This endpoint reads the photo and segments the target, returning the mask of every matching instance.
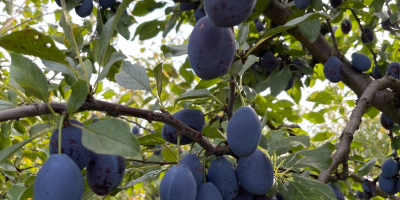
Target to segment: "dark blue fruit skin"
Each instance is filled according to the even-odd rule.
[[[260,32],[264,30],[264,26],[263,22],[259,21],[259,19],[257,18],[253,20],[255,24],[255,26],[258,32]]]
[[[380,175],[378,180],[380,189],[386,193],[388,193],[392,191],[395,185],[394,186],[393,180],[392,178],[381,175]]]
[[[203,183],[198,186],[197,189],[196,199],[194,200],[223,200],[223,198],[220,192],[216,186],[213,183],[209,182],[207,183]]]
[[[388,65],[386,74],[389,75],[393,76],[397,79],[399,79],[400,67],[400,63],[396,62],[393,62]]]
[[[106,155],[93,153],[93,155],[87,167],[86,172],[87,180],[88,184],[93,192],[98,195],[102,196],[106,195],[115,189],[121,182],[125,172],[124,158],[120,156],[114,155]]]
[[[34,199],[47,200],[52,200],[56,199],[63,200],[80,200],[83,194],[84,188],[84,180],[80,170],[73,160],[68,156],[64,154],[52,154],[46,161],[38,172],[34,182]]]
[[[272,164],[270,160],[261,150],[257,149],[254,153],[249,156],[244,158],[240,158],[237,165],[237,175],[240,182],[241,186],[249,192],[255,195],[261,195],[265,194],[270,190],[273,185],[274,179],[274,170]]]
[[[238,157],[245,157],[249,156],[256,150],[259,143],[261,139],[261,123],[256,113],[253,108],[245,106],[247,107],[242,107],[237,110],[233,115],[230,120],[227,127],[227,141],[230,148]]]
[[[137,126],[135,126],[132,128],[132,132],[134,135],[139,134],[140,130],[141,129]]]
[[[90,117],[93,119],[92,123],[98,122],[99,120],[97,115],[95,114],[94,114]]]
[[[371,65],[371,60],[365,54],[361,53],[353,53],[352,56],[352,64],[354,67],[356,69],[361,72],[369,70],[369,69]]]
[[[361,35],[361,39],[362,43],[367,43],[372,42],[374,38],[374,34],[373,31],[368,28],[364,28],[364,32]]]
[[[56,4],[60,7],[62,7],[60,0],[55,0]]]
[[[239,191],[239,183],[236,172],[232,165],[228,160],[223,157],[218,157],[220,158],[215,159],[212,161],[208,170],[208,176],[209,182],[213,183],[218,189],[221,193],[222,196],[224,200],[234,200],[237,195]]]
[[[341,190],[337,187],[333,185],[329,184],[327,185],[330,186],[332,188],[337,200],[345,200],[344,196]]]
[[[374,196],[376,192],[376,184],[374,182],[370,181],[367,179],[366,179],[362,182],[362,186],[363,192],[372,196]]]
[[[392,31],[394,27],[395,29],[396,27],[396,23],[391,24],[390,22],[390,18],[385,21],[381,22],[382,29],[389,31]]]
[[[394,187],[393,188],[390,192],[384,192],[388,195],[393,195],[397,193],[398,192],[397,185],[399,178],[400,177],[395,176],[397,177],[395,177],[392,179]]]
[[[69,156],[73,159],[80,169],[83,169],[88,163],[92,155],[92,151],[88,150],[82,144],[82,129],[78,128],[69,125],[66,127],[62,128],[61,152]],[[50,140],[49,150],[50,154],[58,154],[58,129],[52,132]],[[70,122],[80,126],[85,126],[77,120],[72,119],[71,118]]]
[[[197,185],[194,177],[189,168],[185,164],[181,164],[178,166],[172,166],[165,174],[161,181],[159,190],[160,198],[162,200],[192,200],[196,198]]]
[[[277,66],[278,64],[276,59],[272,52],[267,52],[262,56],[261,61],[261,65],[269,71],[273,71]]]
[[[302,10],[306,8],[310,5],[311,0],[294,0],[295,5],[297,8]]]
[[[340,81],[343,77],[343,66],[340,60],[336,57],[333,56],[329,58],[325,64],[324,67],[323,71],[326,78],[331,82],[336,83]]]
[[[219,1],[213,0],[204,0],[204,7],[207,15],[214,24],[221,27],[231,27],[239,24],[248,18],[252,13],[256,3],[256,0],[217,0]]]
[[[389,118],[388,116],[383,113],[382,112],[380,119],[381,124],[385,129],[390,130],[392,129],[394,125],[394,121]]]
[[[376,65],[373,70],[372,76],[374,79],[378,79],[382,78],[382,76],[379,71],[379,67],[380,66]]]
[[[382,170],[381,175],[388,177],[392,177],[397,175],[399,170],[399,168],[398,163],[394,160],[390,158],[387,158],[383,163],[381,167]]]
[[[205,121],[203,113],[199,110],[193,109],[183,109],[172,115],[172,116],[181,121],[185,124],[194,129],[201,132],[205,124]],[[168,142],[175,144],[177,144],[177,130],[173,127],[165,123],[162,129],[162,137]],[[182,136],[180,142],[181,146],[182,145],[188,144],[194,141],[184,136]]]
[[[75,6],[75,11],[77,15],[83,18],[88,16],[92,13],[93,7],[93,1],[91,0],[82,0],[80,4],[76,8]]]
[[[346,19],[342,21],[341,24],[341,29],[343,33],[343,34],[347,34],[351,31],[352,27],[352,24],[350,20]]]
[[[242,187],[240,187],[239,190],[239,192],[235,199],[236,200],[254,200],[255,196],[247,191]]]
[[[194,154],[189,154],[183,159],[182,159],[180,163],[183,164],[187,165],[187,166],[191,171],[196,181],[198,187],[202,183],[203,177],[203,166],[198,157]]]
[[[356,196],[360,199],[364,199],[366,195],[365,193],[360,191],[356,191]]]
[[[153,154],[158,156],[159,155],[161,154],[162,149],[161,145],[155,145],[154,149],[155,149],[154,153]]]
[[[341,5],[343,1],[341,0],[330,0],[330,3],[333,8],[336,8]]]
[[[284,200],[284,199],[280,193],[279,192],[276,194],[275,195],[277,199],[278,200]]]
[[[206,14],[204,8],[200,8],[196,9],[196,10],[194,14],[195,19],[196,23],[202,18],[206,16]]]
[[[188,54],[191,67],[197,76],[204,80],[208,80],[216,78],[226,73],[231,65],[232,64],[235,52],[235,39],[232,30],[229,28],[222,28],[214,25],[206,15],[197,22],[190,36],[188,44]]]
[[[117,1],[115,0],[99,0],[99,2],[101,6],[101,7],[106,9],[107,8],[111,8],[109,7],[113,6],[113,4]]]
[[[193,4],[194,3],[184,2],[180,2],[179,6],[181,11],[188,11],[193,10],[197,8],[197,5]]]

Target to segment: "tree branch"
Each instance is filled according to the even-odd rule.
[[[333,161],[331,165],[328,169],[321,172],[319,179],[320,182],[328,183],[331,175],[334,170],[338,168],[341,163],[347,162],[346,158],[348,157],[350,150],[350,145],[353,139],[353,134],[359,127],[362,121],[362,117],[367,108],[371,105],[371,100],[378,91],[383,90],[389,88],[396,90],[400,90],[400,82],[396,81],[395,77],[389,76],[384,76],[383,78],[376,80],[370,84],[362,95],[357,102],[356,106],[352,112],[350,119],[346,126],[342,132],[340,139],[339,144],[336,151],[333,156]]]
[[[234,153],[230,150],[228,146],[215,146],[208,138],[204,137],[202,133],[193,129],[174,117],[170,114],[166,112],[155,112],[126,106],[93,99],[89,99],[79,108],[77,112],[88,111],[103,111],[115,117],[122,115],[140,118],[147,120],[150,124],[153,121],[163,122],[172,126],[180,133],[196,142],[206,150],[206,155],[214,155],[218,156],[225,155],[231,155],[236,157]],[[50,114],[51,112],[49,108],[46,104],[42,103],[40,104],[32,104],[0,111],[0,122],[15,119],[20,119],[20,118],[37,116],[45,114]],[[66,111],[66,103],[50,103],[51,108],[57,113],[61,113]]]

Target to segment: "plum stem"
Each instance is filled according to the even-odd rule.
[[[62,116],[61,114],[61,119],[59,124],[58,137],[58,154],[62,154],[61,150],[62,140],[62,130],[65,117],[64,113]]]

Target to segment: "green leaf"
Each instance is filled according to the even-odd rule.
[[[17,200],[19,196],[23,193],[26,188],[24,184],[22,183],[18,183],[16,184],[11,186],[7,192],[7,196],[9,200]]]
[[[70,96],[68,100],[67,107],[67,111],[70,117],[71,116],[72,116],[74,112],[76,112],[85,101],[89,92],[86,81],[82,80],[78,80],[71,88],[72,91]]]
[[[249,23],[243,23],[241,24],[240,24],[238,28],[239,28],[238,37],[237,41],[238,41],[240,47],[245,43],[249,33]]]
[[[202,80],[204,79],[200,80],[200,82],[195,86],[195,90],[201,89],[205,89],[213,86],[222,81],[220,78],[215,78],[217,79],[206,80]]]
[[[7,158],[17,151],[25,145],[37,137],[33,137],[31,138],[30,138],[21,142],[15,144],[10,147],[7,148],[0,151],[0,162],[2,162]]]
[[[328,139],[329,139],[335,135],[334,133],[326,131],[322,132],[319,132],[312,137],[311,140],[312,141],[314,142],[319,141],[324,141]]]
[[[319,11],[321,11],[323,8],[323,4],[322,0],[311,0],[310,4],[313,9],[314,7],[314,10]]]
[[[331,103],[336,98],[334,94],[332,92],[324,91],[317,91],[315,92],[314,92],[308,96],[307,101],[314,102],[318,104],[324,104],[326,105]]]
[[[144,16],[148,14],[154,10],[160,8],[165,7],[163,6],[167,3],[165,2],[156,2],[153,0],[148,0],[144,1],[138,1],[135,6],[132,12],[133,15],[138,16]]]
[[[246,96],[248,102],[251,103],[254,101],[257,95],[257,92],[253,89],[247,86],[245,86],[244,85],[243,90]]]
[[[44,102],[48,102],[48,98],[49,96],[47,79],[43,73],[35,63],[19,54],[11,53],[10,54],[12,60],[10,68],[10,72],[11,76],[18,84],[20,86],[27,92],[32,95],[44,101]]]
[[[126,122],[113,118],[109,118],[111,119],[102,120],[101,123],[95,123],[85,126],[81,127],[83,132],[82,137],[82,144],[88,149],[98,154],[117,155],[128,157],[133,157],[140,152],[140,145],[138,141],[131,131],[129,126]]]
[[[12,52],[23,54],[35,56],[44,59],[66,64],[65,56],[63,52],[57,48],[52,38],[43,34],[35,29],[25,29],[25,30],[13,32],[14,33],[0,37],[0,46],[9,51],[14,51]]]
[[[34,196],[33,191],[34,184],[31,184],[29,187],[24,190],[18,198],[18,200],[25,200],[31,198],[32,200]]]
[[[96,81],[96,83],[97,83],[104,79],[107,75],[111,67],[115,62],[126,59],[127,57],[123,54],[118,52],[114,52],[111,56],[105,67],[104,67]]]
[[[299,25],[299,29],[303,36],[307,38],[310,42],[310,43],[314,43],[317,38],[319,37],[321,28],[320,20],[319,19],[315,19],[306,22]]]
[[[154,76],[156,80],[157,89],[158,95],[160,98],[161,100],[161,96],[163,89],[162,82],[163,84],[163,71],[162,69],[163,63],[161,63],[157,65],[154,69]]]
[[[268,79],[258,84],[256,90],[259,93],[270,87],[271,91],[271,95],[276,96],[281,92],[287,87],[288,82],[292,76],[292,74],[289,67],[284,67],[283,69],[279,70],[278,68],[273,71],[269,76]]]
[[[5,138],[9,138],[8,137],[11,133],[11,128],[13,121],[13,120],[8,121],[10,122],[3,122],[1,125],[1,130],[2,134]]]
[[[208,138],[212,139],[217,138],[226,139],[222,136],[224,135],[219,131],[217,127],[213,126],[205,126],[202,131],[203,135]]]
[[[139,90],[151,91],[149,80],[145,68],[137,64],[132,65],[129,61],[124,61],[121,68],[121,71],[115,75],[115,79],[118,84],[128,89]]]
[[[162,45],[161,47],[161,51],[162,49],[165,58],[167,58],[179,56],[187,54],[188,50],[188,44],[183,44],[181,45]]]
[[[66,65],[68,64],[63,64],[61,63],[48,60],[42,59],[42,64],[43,62],[44,66],[56,72],[60,72],[71,76],[74,77],[75,77],[75,73]]]
[[[242,76],[247,69],[251,67],[251,65],[255,63],[258,59],[259,58],[253,55],[249,55],[251,56],[248,56],[246,61],[245,64],[244,64],[242,69],[239,73],[240,76]]]
[[[133,0],[124,0],[119,6],[117,11],[114,16],[109,19],[104,26],[100,37],[100,43],[98,47],[97,56],[96,56],[100,66],[104,66],[104,64],[105,60],[104,60],[107,48],[109,45],[110,39],[111,39],[119,21],[121,17],[126,10],[126,9]]]
[[[41,132],[46,131],[52,131],[52,129],[56,128],[56,126],[50,123],[40,123],[33,125],[29,130],[29,135],[32,136],[33,136]]]
[[[149,134],[139,137],[138,136],[138,140],[141,145],[151,145],[164,144],[165,142],[165,141],[162,137],[160,132],[157,132]]]
[[[136,29],[135,33],[134,34],[134,39],[138,34],[139,36],[139,40],[146,40],[155,37],[161,30],[162,32],[162,26],[164,22],[165,21],[151,20],[153,21],[148,21],[140,24]]]
[[[138,183],[142,182],[146,182],[146,181],[151,179],[155,177],[165,170],[154,170],[156,171],[152,171],[147,173],[141,177],[132,181],[130,181],[123,186],[119,187],[118,188],[122,190],[125,189],[126,189],[133,186]]]
[[[357,171],[357,173],[359,176],[363,176],[369,173],[373,168],[377,160],[377,158],[373,158],[371,159],[360,167]]]
[[[333,150],[335,150],[335,146],[329,142],[315,149],[311,150],[302,150],[295,153],[295,154],[304,156],[296,164],[295,166],[300,167],[310,166],[322,171],[330,167],[330,166],[332,162],[332,158],[331,157]]]
[[[292,180],[289,179],[289,183],[288,190],[287,192],[281,192],[282,196],[286,199],[297,199],[318,200],[336,200],[336,197],[332,189],[327,185],[321,182],[305,177],[296,174],[292,174]]]
[[[83,62],[83,63],[86,73],[88,77],[89,82],[90,82],[91,76],[93,72],[93,66],[92,62],[88,59]],[[85,76],[81,65],[79,63],[76,67],[78,72],[81,76],[81,78],[82,76],[84,80],[85,78]]]
[[[242,64],[241,59],[239,59],[233,63],[229,70],[229,75],[232,76],[238,74],[243,68],[243,62]]]
[[[263,135],[262,134],[261,139],[259,145],[260,147],[266,150],[268,149],[268,139]]]
[[[374,13],[382,11],[383,6],[385,1],[383,0],[372,0],[374,1],[370,4],[369,9],[370,7],[369,11],[370,13]]]
[[[307,120],[313,123],[317,124],[324,123],[325,121],[324,117],[322,116],[324,115],[318,112],[308,112],[310,113],[303,114],[302,117]]]
[[[16,107],[13,103],[3,100],[0,100],[0,110],[3,110],[11,108]]]
[[[175,104],[182,100],[195,99],[209,97],[211,98],[220,104],[223,105],[223,103],[217,98],[213,95],[212,95],[208,89],[199,89],[197,90],[191,90],[185,93],[180,95],[181,97],[176,100],[175,103]]]
[[[281,155],[289,151],[291,147],[295,146],[296,145],[301,145],[305,147],[308,147],[310,143],[310,139],[308,136],[304,135],[300,135],[287,137],[283,137],[284,132],[280,131],[271,131],[270,136],[268,143],[268,152],[275,152],[277,156]]]

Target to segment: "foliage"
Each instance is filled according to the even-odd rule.
[[[51,133],[65,126],[64,117],[82,122],[82,143],[88,149],[99,154],[117,155],[125,157],[125,174],[120,185],[107,195],[104,199],[159,199],[160,182],[168,169],[174,169],[181,156],[191,153],[198,155],[202,164],[208,169],[217,156],[236,167],[237,158],[229,149],[226,141],[229,118],[242,106],[251,106],[261,120],[261,137],[258,149],[272,160],[275,181],[267,195],[271,196],[279,192],[286,200],[301,199],[335,199],[335,192],[320,177],[333,165],[339,156],[346,158],[329,175],[331,184],[338,187],[347,199],[356,199],[356,191],[363,191],[361,184],[365,178],[376,184],[381,171],[380,166],[387,157],[396,157],[400,146],[399,119],[388,116],[399,116],[398,90],[381,90],[373,99],[360,99],[368,85],[377,82],[368,76],[376,69],[384,76],[389,65],[389,74],[398,78],[400,71],[396,62],[400,42],[398,37],[399,3],[381,0],[360,1],[356,0],[334,1],[332,5],[320,0],[312,0],[310,4],[299,6],[292,1],[285,5],[277,0],[258,0],[251,15],[244,22],[233,28],[236,45],[235,59],[226,73],[210,80],[200,79],[192,70],[188,56],[189,33],[196,23],[194,8],[202,9],[203,1],[193,0],[194,9],[186,11],[180,10],[180,3],[167,0],[125,0],[103,10],[95,0],[90,16],[81,19],[72,9],[79,5],[79,0],[62,1],[59,8],[55,1],[42,0],[28,1],[3,1],[0,6],[3,10],[0,31],[0,197],[14,200],[33,198],[33,186],[39,170],[50,157],[49,146]],[[197,109],[204,113],[205,127],[195,129],[170,115],[183,109]],[[165,123],[181,134],[199,142],[187,145],[177,145],[166,142],[161,133]],[[354,52],[365,55],[373,64],[364,72],[355,71],[348,60]],[[339,72],[332,77],[326,74],[324,65],[330,57],[335,58],[334,65],[340,65]],[[85,177],[85,187],[82,199],[102,199],[92,192]],[[342,142],[350,131],[351,139],[348,152],[340,153]],[[351,115],[360,108],[358,101],[368,102],[369,107],[359,116]],[[343,34],[340,25],[344,19],[350,28],[349,33]],[[273,17],[273,8],[279,11],[284,21]],[[387,195],[379,191],[373,199],[385,199]],[[380,116],[383,111],[386,123],[382,127]],[[139,128],[138,134],[132,134],[132,127]],[[260,29],[255,23],[262,23],[266,28]],[[162,149],[160,156],[156,152],[160,144]],[[378,106],[377,102],[392,102]],[[351,121],[355,119],[359,119],[355,126]],[[351,131],[348,126],[357,127]]]

